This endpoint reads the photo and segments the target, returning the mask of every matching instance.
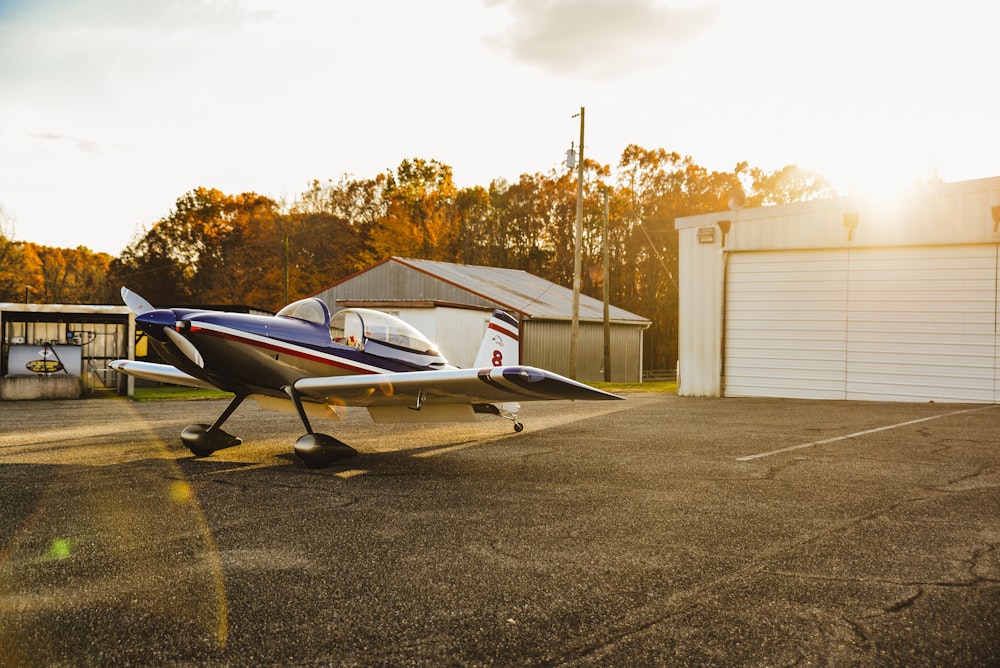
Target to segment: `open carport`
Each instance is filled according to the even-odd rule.
[[[193,460],[176,439],[183,425],[216,415],[222,406],[197,402],[136,403],[113,399],[0,404],[0,482],[5,494],[0,517],[0,664],[371,665],[996,665],[1000,659],[1000,437],[996,436],[997,407],[766,399],[709,399],[638,393],[615,403],[533,405],[524,411],[525,431],[516,435],[501,421],[431,427],[371,425],[361,412],[328,429],[363,453],[338,468],[312,472],[295,463],[290,450],[299,428],[295,417],[241,408],[230,422],[247,443],[204,460]]]

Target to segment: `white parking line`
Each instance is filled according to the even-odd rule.
[[[995,405],[961,410],[913,420],[866,430],[840,436],[787,447],[767,452],[738,457],[736,461],[744,462],[815,446],[834,442],[914,424],[946,417],[984,410],[995,407]]]

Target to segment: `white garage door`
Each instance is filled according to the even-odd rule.
[[[997,402],[998,341],[996,331],[998,261],[996,245],[812,251],[784,251],[732,254],[728,257],[726,294],[725,395],[908,401]]]

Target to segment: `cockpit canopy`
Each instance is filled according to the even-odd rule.
[[[397,317],[374,310],[359,308],[353,308],[340,311],[334,315],[330,322],[331,337],[335,342],[347,345],[362,347],[369,342],[375,342],[422,355],[437,357],[441,356],[435,347],[420,331]]]
[[[327,325],[330,320],[330,313],[326,303],[317,298],[307,298],[292,303],[281,309],[277,314],[277,316],[287,317],[323,325]]]
[[[420,331],[397,317],[375,310],[360,308],[343,309],[331,317],[326,303],[317,298],[307,298],[289,304],[278,312],[278,316],[296,319],[329,327],[332,342],[367,350],[373,354],[393,357],[419,364],[437,366],[447,364],[438,350]]]

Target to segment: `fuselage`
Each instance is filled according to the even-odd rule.
[[[348,309],[337,314],[338,319],[349,318],[352,334],[335,341],[334,334],[343,335],[344,326],[336,322],[337,331],[331,330],[331,318],[326,305],[319,300],[303,300],[283,309],[276,317],[190,309],[160,309],[136,316],[136,326],[155,341],[154,347],[170,364],[195,377],[231,392],[286,397],[285,387],[304,377],[438,370],[453,367],[414,329],[393,316],[363,309]]]

